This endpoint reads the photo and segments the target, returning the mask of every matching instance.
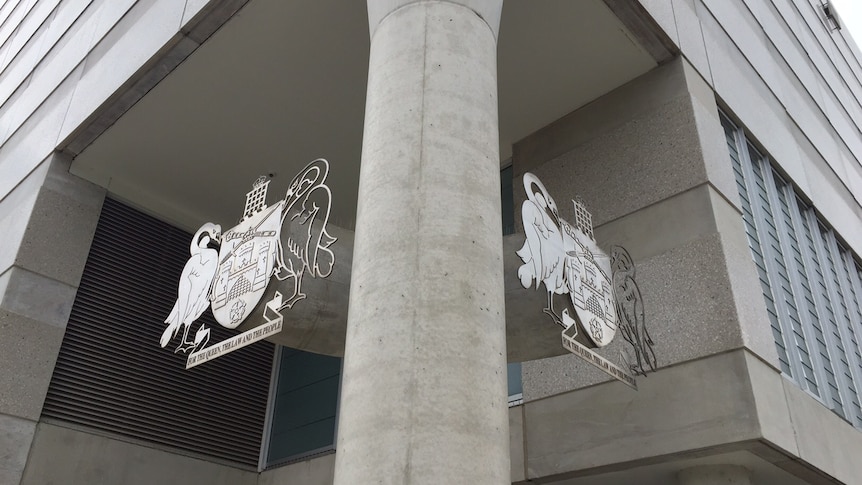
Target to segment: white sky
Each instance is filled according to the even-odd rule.
[[[847,30],[851,35],[858,46],[862,45],[862,0],[830,0],[829,3],[833,5],[842,23],[842,28]]]

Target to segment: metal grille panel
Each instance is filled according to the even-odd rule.
[[[94,238],[91,250],[71,314],[43,410],[44,416],[99,430],[253,466],[258,464],[273,358],[274,345],[265,342],[257,343],[189,370],[184,370],[186,354],[173,354],[178,342],[176,337],[165,350],[159,347],[159,339],[165,327],[164,321],[174,304],[180,272],[187,261],[191,235],[107,198]],[[212,331],[211,342],[217,342],[236,334],[217,325],[209,310],[200,318]]]

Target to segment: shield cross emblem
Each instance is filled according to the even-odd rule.
[[[279,251],[281,223],[284,200],[245,219],[239,224],[223,234],[219,254],[217,271],[212,290],[212,309],[214,317],[222,326],[233,329],[237,327],[256,307],[263,295],[274,270]]]
[[[582,327],[592,342],[600,348],[610,343],[617,331],[617,315],[611,276],[610,258],[595,242],[580,229],[567,224],[565,233],[571,237],[575,251],[567,251],[567,267],[570,278],[570,298]]]

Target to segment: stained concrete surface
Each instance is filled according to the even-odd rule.
[[[78,431],[42,422],[38,424],[30,455],[21,485],[153,485],[184,485],[205,483],[211,485],[256,485],[258,481],[258,472],[249,470],[243,470],[128,442]]]

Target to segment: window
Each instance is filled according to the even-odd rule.
[[[522,383],[521,372],[522,366],[520,362],[515,362],[513,363],[509,363],[507,367],[508,393],[508,397],[509,407],[514,406],[522,403]]]
[[[277,362],[268,448],[266,462],[267,466],[276,466],[314,455],[328,453],[334,450],[338,396],[341,371],[341,359],[297,350],[281,346]]]
[[[513,180],[513,166],[509,165],[501,171],[501,200],[502,226],[503,236],[513,234],[515,229],[514,216],[515,211],[514,209]]]
[[[515,218],[513,186],[514,186],[513,166],[510,164],[501,171],[501,197],[502,227],[503,235],[509,235],[514,233]],[[509,363],[507,367],[507,372],[509,405],[512,406],[522,403],[521,363]]]
[[[856,426],[862,428],[862,411],[858,390],[862,384],[862,357],[859,346],[859,335],[862,330],[862,309],[859,296],[862,292],[862,269],[849,250],[842,246],[835,234],[816,213],[815,209],[801,199],[792,184],[778,173],[767,156],[763,154],[747,140],[743,131],[722,114],[722,122],[739,192],[748,244],[757,270],[777,352],[781,371],[839,415]]]

